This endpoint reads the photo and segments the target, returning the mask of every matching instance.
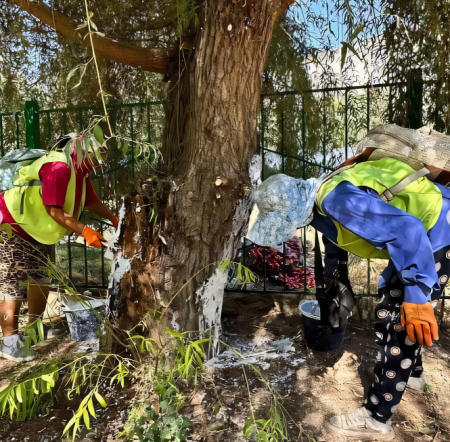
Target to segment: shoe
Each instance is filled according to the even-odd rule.
[[[425,379],[423,374],[421,374],[420,377],[409,377],[407,384],[407,388],[409,388],[420,391],[423,391],[425,386]]]
[[[385,424],[378,421],[372,417],[372,413],[363,406],[354,412],[345,415],[335,416],[330,419],[328,423],[325,424],[325,429],[337,435],[361,441],[389,441],[394,439],[395,435],[390,420]],[[326,439],[330,441],[335,439]]]
[[[17,334],[6,337],[5,336],[0,344],[0,358],[7,359],[16,362],[28,362],[34,360],[36,357],[36,353],[33,349],[29,348],[25,348],[25,344],[20,338],[18,334]]]

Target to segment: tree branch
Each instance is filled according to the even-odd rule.
[[[107,37],[103,37],[97,34],[93,34],[92,38],[95,51],[99,55],[133,67],[138,67],[143,70],[157,73],[166,74],[170,67],[170,54],[168,50],[156,49],[138,48],[119,43]],[[57,33],[66,38],[79,43],[86,47],[90,46],[90,38],[88,38],[84,30],[76,30],[78,24],[65,15],[52,9],[40,0],[10,0],[23,10],[29,13],[42,22],[54,29]]]

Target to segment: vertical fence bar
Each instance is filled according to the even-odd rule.
[[[266,251],[266,247],[263,248],[264,252],[263,254],[264,260],[264,292],[266,292],[266,285],[267,276],[266,259],[267,252]]]
[[[303,245],[302,249],[303,253],[303,258],[304,276],[304,293],[306,296],[307,292],[307,287],[306,268],[306,227],[305,227],[301,230],[303,230],[302,241]]]
[[[302,160],[303,158],[302,165],[302,178],[306,180],[305,160],[306,138],[306,119],[303,95],[302,97]],[[302,251],[303,255],[304,283],[304,294],[306,297],[307,291],[306,268],[306,227],[302,227]]]
[[[63,130],[64,134],[68,133],[67,120],[67,116],[66,112],[63,112],[62,118],[63,126]]]
[[[25,127],[26,147],[33,149],[40,149],[40,136],[39,113],[39,104],[35,101],[26,101],[24,111]]]
[[[303,168],[302,173],[302,178],[306,180],[305,163],[305,158],[306,138],[306,120],[304,107],[303,98],[302,100],[302,160],[303,158],[302,164]]]
[[[152,142],[151,131],[150,114],[150,104],[147,104],[146,109],[147,107],[147,130],[148,134],[147,139],[148,143],[150,143]]]
[[[283,242],[283,273],[282,271],[283,277],[283,293],[287,292],[286,291],[286,244],[287,243]]]
[[[348,158],[348,88],[346,88],[345,91],[345,98],[344,107],[345,113],[344,120],[345,138],[345,160],[349,159]]]
[[[68,246],[68,260],[69,278],[71,282],[72,280],[72,262],[71,243],[71,236],[73,235],[69,235],[68,237],[67,235],[68,242],[67,240]]]
[[[366,121],[367,133],[370,129],[370,86],[367,86],[366,93],[366,108],[367,110]]]
[[[264,102],[264,98],[262,98],[261,101],[261,157],[262,165],[261,176],[261,180],[264,181],[265,177],[264,178],[265,162],[265,113]]]
[[[326,129],[327,125],[326,112],[326,92],[324,92],[323,95],[323,142],[322,140],[323,146],[323,164],[324,170],[325,172],[326,158]]]
[[[77,117],[80,130],[81,132],[84,128],[82,115],[82,111],[80,108],[77,112]]]
[[[132,139],[131,146],[131,154],[132,160],[131,158],[132,164],[132,178],[134,181],[135,171],[135,155],[134,148],[135,150],[134,141],[134,118],[133,107],[130,107],[130,114],[131,134],[131,141]]]
[[[4,116],[0,115],[0,143],[1,155],[4,156],[4,147],[3,130],[3,117]]]
[[[84,239],[84,245],[83,249],[84,253],[84,266],[85,284],[87,288],[88,286],[88,268],[87,249],[87,245],[85,237]],[[83,217],[84,224],[86,224],[86,214],[84,214]]]
[[[284,173],[285,169],[285,164],[284,166],[285,160],[284,141],[284,109],[281,114],[281,129],[280,127],[281,133],[281,147],[282,167],[282,173]]]
[[[16,148],[19,149],[20,147],[20,138],[19,119],[19,111],[18,111],[14,113],[16,128]]]
[[[47,113],[47,119],[48,127],[47,131],[48,141],[50,141],[52,137],[51,119],[50,114],[51,113]]]
[[[366,110],[367,108],[366,120],[367,132],[369,132],[370,128],[370,85],[368,85],[366,91]],[[367,293],[369,296],[370,292],[370,259],[368,259],[367,262]]]

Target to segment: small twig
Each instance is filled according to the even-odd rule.
[[[251,412],[254,425],[256,426],[256,422],[253,408],[251,398],[251,394],[248,381],[246,374],[245,368],[246,367],[242,366],[243,371],[246,382],[247,387],[249,396],[249,403]]]

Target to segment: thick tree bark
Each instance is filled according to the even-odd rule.
[[[171,106],[168,115],[163,174],[164,189],[157,223],[151,227],[146,221],[139,225],[139,217],[148,217],[149,204],[136,215],[134,202],[144,203],[153,196],[154,188],[149,182],[143,188],[152,189],[126,202],[125,229],[119,241],[123,256],[127,255],[130,268],[115,285],[120,291],[119,315],[121,327],[129,327],[135,324],[149,308],[165,308],[174,295],[182,289],[170,306],[169,325],[184,330],[206,330],[214,327],[214,334],[218,335],[222,300],[226,272],[217,271],[217,262],[234,257],[247,223],[249,201],[245,191],[252,186],[249,176],[249,166],[257,151],[257,118],[263,69],[275,18],[288,3],[273,2],[269,0],[238,2],[227,0],[205,0],[202,7],[199,30],[191,52],[182,54],[183,59],[178,77],[172,79],[169,86]],[[140,234],[133,242],[132,237],[137,228]]]

